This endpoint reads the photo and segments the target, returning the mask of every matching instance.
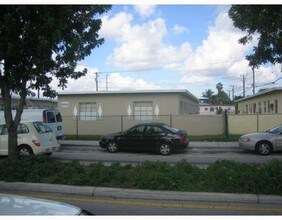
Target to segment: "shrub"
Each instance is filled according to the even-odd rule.
[[[201,169],[193,166],[184,160],[174,165],[164,162],[151,162],[147,161],[134,167],[130,165],[123,166],[119,163],[114,163],[110,166],[106,166],[101,162],[85,166],[80,165],[78,161],[64,162],[59,161],[47,156],[28,156],[13,160],[6,158],[0,160],[0,179],[6,181],[36,182],[88,186],[97,186],[134,188],[156,190],[200,191],[213,192],[246,193],[273,194],[282,195],[282,161],[277,160],[273,160],[264,165],[252,164],[244,164],[233,161],[222,160],[218,161],[211,165],[206,169]]]

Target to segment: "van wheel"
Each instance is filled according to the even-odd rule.
[[[20,156],[24,156],[33,155],[33,153],[32,149],[28,146],[20,146],[19,149],[19,154]]]

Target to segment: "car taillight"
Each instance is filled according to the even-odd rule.
[[[46,123],[46,115],[43,115],[43,123]]]
[[[185,140],[185,135],[180,135],[180,142],[184,142]]]
[[[38,140],[34,140],[32,141],[35,146],[40,147],[41,145],[41,144]]]

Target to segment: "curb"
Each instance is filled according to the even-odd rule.
[[[238,142],[233,141],[227,142],[216,142],[198,141],[190,141],[189,145],[190,149],[192,147],[196,147],[196,148],[200,147],[209,148],[239,148],[239,146]],[[93,141],[75,140],[60,140],[59,143],[63,146],[99,146],[99,141]]]
[[[9,183],[4,181],[0,181],[0,190],[10,190],[34,192],[55,193],[78,195],[96,197],[118,199],[162,200],[163,201],[200,202],[220,202],[241,203],[264,204],[282,204],[282,196],[270,195],[241,194],[223,193],[216,193],[194,192],[183,192],[144,190],[114,188],[98,187],[86,187],[67,185],[51,184],[33,183],[13,182]]]

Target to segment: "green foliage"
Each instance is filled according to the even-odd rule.
[[[233,22],[234,26],[238,28],[247,33],[248,34],[238,40],[240,44],[246,44],[252,42],[254,36],[259,35],[258,40],[258,44],[253,49],[253,53],[247,56],[247,60],[249,60],[249,65],[252,66],[257,67],[268,62],[272,64],[278,63],[282,63],[281,36],[282,10],[281,5],[233,5],[229,11],[229,15]]]
[[[232,161],[223,160],[216,162],[205,169],[201,169],[190,164],[184,160],[175,164],[171,164],[164,162],[151,162],[147,161],[136,166],[127,165],[123,166],[119,163],[114,163],[109,166],[105,166],[102,162],[94,163],[88,166],[81,166],[78,161],[64,162],[57,161],[47,156],[33,156],[31,157],[21,157],[17,160],[13,160],[6,158],[0,160],[0,171],[1,175],[0,180],[13,182],[17,181],[24,182],[31,182],[61,184],[71,185],[105,187],[131,188],[157,190],[189,191],[194,192],[200,191],[205,192],[246,193],[263,194],[271,194],[282,195],[282,161],[273,160],[264,165],[250,164],[244,164]]]
[[[99,37],[98,32],[102,24],[102,20],[96,17],[111,9],[111,5],[60,5],[52,6],[34,5],[30,6],[18,5],[5,5],[0,7],[0,61],[2,68],[0,70],[0,92],[4,102],[5,120],[8,128],[9,156],[14,158],[18,158],[17,145],[17,129],[25,103],[26,97],[31,94],[33,90],[41,89],[46,97],[55,97],[57,92],[50,87],[53,78],[57,78],[59,87],[65,88],[69,78],[76,79],[87,74],[87,69],[79,70],[76,68],[79,61],[90,55],[93,49],[100,46],[104,43],[104,39]],[[16,115],[13,118],[11,110],[11,93],[18,94],[20,97]]]

